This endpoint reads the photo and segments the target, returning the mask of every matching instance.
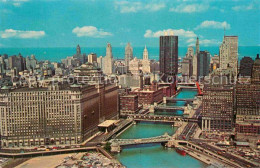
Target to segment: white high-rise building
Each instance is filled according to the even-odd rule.
[[[103,70],[104,68],[104,74],[110,75],[114,73],[114,62],[112,52],[112,47],[110,43],[108,43],[107,46],[106,51],[106,55],[104,59],[104,65]]]
[[[193,58],[193,76],[196,76],[197,78],[197,68],[198,66],[197,59],[200,51],[199,46],[199,40],[197,36],[196,46],[196,50],[195,54]]]
[[[224,36],[224,38],[219,50],[220,56],[220,69],[223,70],[230,70],[232,76],[237,76],[238,57],[238,36]]]
[[[132,48],[130,43],[129,42],[125,48],[125,60],[126,72],[130,71],[129,70],[129,64],[132,59],[133,61],[133,48]]]
[[[149,59],[147,47],[146,49],[146,45],[143,52],[142,68],[143,73],[151,73],[151,63]]]

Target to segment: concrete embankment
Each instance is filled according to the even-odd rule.
[[[115,138],[117,138],[119,136],[132,126],[134,123],[132,121],[132,123],[118,133],[116,134]]]

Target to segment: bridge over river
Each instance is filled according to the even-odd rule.
[[[171,140],[171,136],[166,133],[163,135],[154,137],[138,139],[112,139],[110,140],[111,146],[111,151],[114,152],[119,152],[121,151],[121,147],[123,146],[130,145],[147,144],[152,143],[158,143],[169,142],[167,141]]]
[[[157,110],[184,110],[185,106],[171,106],[161,105],[157,105],[159,106],[155,106],[154,109]]]
[[[132,114],[127,116],[129,117],[127,118],[132,119],[136,121],[143,121],[160,122],[166,122],[171,123],[172,121],[172,123],[181,121],[186,122],[198,122],[198,119],[196,118],[189,118],[181,116],[173,116],[157,115],[146,115],[136,114]]]

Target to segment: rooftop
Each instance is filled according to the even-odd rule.
[[[107,120],[102,123],[97,126],[99,127],[108,127],[118,122],[118,120]]]

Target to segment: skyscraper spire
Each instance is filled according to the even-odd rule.
[[[79,44],[77,46],[77,54],[81,54],[81,50]]]
[[[196,45],[196,53],[199,53],[200,50],[199,45],[199,38],[197,36]]]
[[[146,47],[146,44],[143,52],[143,58],[144,60],[148,60],[148,51]]]
[[[112,51],[112,47],[110,43],[107,43],[106,52],[106,56],[110,58],[113,58]]]
[[[128,42],[127,46],[125,48],[125,60],[126,72],[128,72],[129,68],[129,63],[133,58],[133,48],[132,48],[130,43]]]

